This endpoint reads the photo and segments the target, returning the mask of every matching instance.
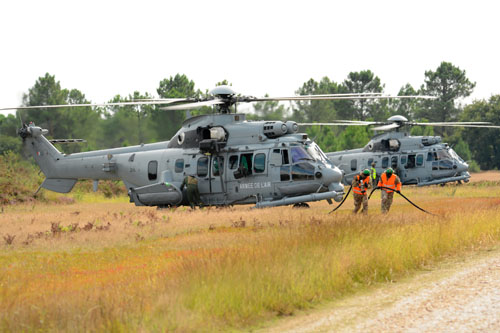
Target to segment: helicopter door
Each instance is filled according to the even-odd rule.
[[[220,193],[222,192],[221,175],[223,176],[224,170],[219,165],[223,166],[224,156],[218,156],[218,159],[214,156],[200,156],[196,161],[196,174],[198,178],[198,185],[199,191],[201,195]]]

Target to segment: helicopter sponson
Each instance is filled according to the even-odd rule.
[[[130,201],[140,206],[158,206],[162,207],[188,205],[186,190],[182,185],[184,178],[189,175],[197,178],[202,205],[214,205],[253,204],[257,207],[269,207],[323,200],[341,201],[344,193],[341,171],[331,163],[321,149],[303,133],[298,133],[297,123],[290,121],[245,121],[245,114],[214,114],[194,117],[187,120],[170,141],[71,154],[62,154],[44,137],[47,131],[33,124],[23,126],[19,133],[23,140],[24,147],[32,154],[46,177],[41,187],[58,192],[70,192],[78,179],[93,179],[95,190],[100,179],[122,180],[128,190]]]

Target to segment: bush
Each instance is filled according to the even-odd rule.
[[[480,172],[481,170],[479,165],[476,161],[472,160],[468,162],[469,166],[469,172]]]
[[[33,194],[43,181],[43,176],[38,173],[38,168],[33,164],[26,160],[22,159],[19,155],[12,152],[7,152],[0,156],[0,169],[2,172],[0,175],[0,205],[18,202],[32,201],[35,199]]]

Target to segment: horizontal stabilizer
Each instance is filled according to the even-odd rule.
[[[45,179],[41,186],[41,187],[55,192],[62,193],[66,193],[70,192],[78,180],[74,179],[60,179],[49,178]]]

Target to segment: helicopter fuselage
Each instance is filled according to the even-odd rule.
[[[344,183],[349,185],[356,174],[365,169],[370,169],[373,162],[377,163],[375,167],[378,174],[390,167],[396,172],[404,184],[414,184],[420,186],[439,184],[457,181],[468,181],[470,177],[468,170],[468,164],[451,148],[446,143],[442,143],[440,137],[432,136],[412,136],[405,132],[389,132],[375,136],[364,148],[326,153],[331,162],[340,168],[344,173]]]
[[[327,199],[342,200],[341,170],[333,166],[316,144],[308,139],[306,134],[297,133],[297,125],[293,122],[246,122],[244,114],[215,114],[195,117],[186,120],[182,127],[170,141],[134,146],[62,155],[44,136],[47,131],[32,125],[20,131],[26,149],[33,155],[46,177],[42,187],[57,192],[70,192],[78,179],[90,179],[96,181],[103,179],[122,180],[129,191],[130,200],[137,205],[160,206],[175,206],[188,204],[182,183],[187,174],[198,178],[198,187],[203,205],[226,205],[255,203],[258,207],[275,206]]]

